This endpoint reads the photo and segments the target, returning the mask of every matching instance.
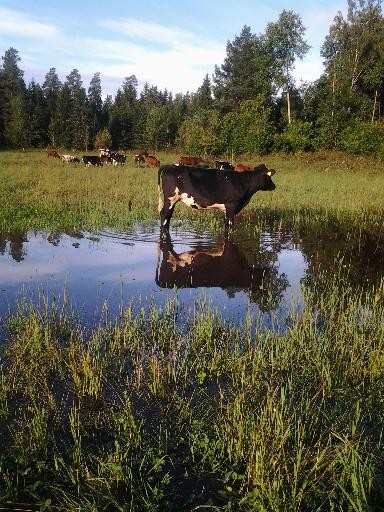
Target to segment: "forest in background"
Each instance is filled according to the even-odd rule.
[[[249,26],[245,25],[238,36],[227,42],[225,62],[215,66],[211,76],[207,74],[196,92],[173,94],[147,82],[139,91],[139,81],[135,75],[127,76],[115,95],[102,98],[101,72],[95,72],[86,90],[78,69],[73,69],[62,84],[54,67],[47,72],[43,84],[35,82],[25,83],[18,50],[12,47],[5,52],[0,69],[0,148],[35,148],[50,147],[90,150],[106,145],[117,149],[148,148],[155,150],[177,148],[190,153],[204,155],[243,154],[264,154],[276,151],[296,152],[320,149],[341,150],[354,154],[366,154],[384,158],[384,124],[383,119],[384,93],[384,24],[380,0],[348,0],[347,14],[337,13],[320,50],[325,65],[323,74],[314,82],[297,85],[291,76],[296,60],[303,58],[309,49],[305,36],[305,28],[299,15],[292,11],[282,11],[277,20],[267,24],[264,33],[254,34]]]

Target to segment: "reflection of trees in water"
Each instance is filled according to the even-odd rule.
[[[334,222],[330,230],[328,225],[320,225],[307,230],[302,234],[300,247],[308,265],[304,282],[310,286],[321,286],[321,282],[325,285],[328,278],[338,273],[342,267],[350,285],[355,286],[369,287],[378,282],[384,274],[384,238],[382,234],[369,232],[356,226],[343,226]]]
[[[77,239],[83,239],[84,237],[83,233],[82,232],[77,230],[68,229],[64,231],[53,231],[49,233],[47,237],[47,241],[53,245],[56,246],[60,245],[60,243],[64,235]]]
[[[27,237],[27,233],[22,231],[16,231],[12,232],[6,232],[0,233],[0,254],[5,254],[9,242],[9,254],[15,261],[20,262],[23,260],[27,253],[24,247],[24,243],[28,241]]]
[[[258,247],[253,244],[252,253],[245,254],[232,240],[218,241],[209,248],[197,246],[189,251],[176,254],[169,232],[159,240],[160,256],[156,272],[156,282],[158,286],[165,288],[184,288],[219,287],[225,290],[229,298],[233,298],[236,292],[247,292],[251,301],[259,304],[260,308],[269,310],[275,308],[281,300],[284,292],[289,283],[285,275],[280,275],[276,266],[277,254],[272,250],[261,253]]]
[[[11,231],[9,232],[0,232],[0,254],[4,255],[7,251],[8,244],[9,246],[9,255],[16,261],[21,263],[27,255],[27,251],[24,243],[28,241],[27,231]],[[75,230],[66,230],[65,232],[61,231],[53,231],[48,234],[46,240],[54,246],[59,246],[64,235],[68,235],[72,238],[81,239],[85,236],[79,231]]]

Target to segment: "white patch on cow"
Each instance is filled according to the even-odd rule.
[[[188,194],[186,193],[182,193],[180,196],[181,201],[185,204],[192,207],[193,206],[197,206],[197,205],[194,200],[193,196],[188,196]]]
[[[181,201],[185,204],[191,207],[195,206],[198,209],[218,209],[226,213],[225,205],[220,203],[215,203],[211,205],[204,207],[198,204],[195,200],[193,196],[190,196],[186,193],[182,193],[180,196]]]
[[[224,203],[213,203],[212,205],[204,206],[199,205],[196,201],[194,197],[184,192],[180,194],[178,187],[176,187],[174,191],[174,195],[168,197],[170,204],[169,209],[172,209],[175,204],[180,200],[188,206],[197,208],[198,209],[218,209],[225,213],[226,213],[226,209]]]
[[[172,267],[172,271],[175,272],[177,268],[183,268],[186,266],[192,266],[195,259],[199,257],[200,255],[213,257],[221,257],[224,252],[224,244],[221,248],[217,249],[211,251],[203,252],[197,250],[193,250],[189,252],[180,253],[175,256],[169,251],[167,257],[167,261]]]
[[[176,187],[173,196],[168,197],[168,199],[170,202],[170,204],[169,209],[172,209],[175,204],[181,199],[181,196],[180,196],[178,187]]]
[[[172,266],[172,271],[175,272],[178,267],[181,268],[185,267],[186,265],[190,266],[192,264],[194,256],[191,254],[187,253],[183,253],[175,257],[172,253],[168,253],[167,262],[168,263]]]
[[[217,209],[221,210],[224,213],[226,213],[226,209],[224,204],[219,203],[215,203],[215,204],[207,206],[207,209]]]
[[[163,203],[163,199],[161,191],[161,188],[159,184],[158,186],[158,212],[160,213],[162,209],[164,204]]]

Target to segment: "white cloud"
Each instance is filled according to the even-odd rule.
[[[28,38],[45,40],[55,38],[58,34],[58,30],[56,26],[48,23],[37,21],[30,16],[26,14],[12,10],[0,7],[0,33],[3,35],[8,34],[6,35],[18,36]]]
[[[339,11],[345,11],[345,7],[335,4],[330,8],[325,8],[321,9],[320,7],[310,9],[303,14],[303,23],[306,28],[306,39],[308,39],[309,43],[320,47],[323,43],[327,34],[329,33],[329,29],[335,17]]]
[[[298,82],[302,81],[311,82],[318,79],[324,71],[323,60],[320,54],[321,48],[329,31],[329,29],[335,17],[339,11],[344,12],[346,7],[334,3],[330,9],[317,4],[316,8],[311,8],[302,15],[303,24],[306,28],[305,38],[312,47],[302,60],[297,60],[295,64],[293,75]]]
[[[107,28],[119,33],[122,33],[126,36],[133,39],[138,39],[165,44],[173,45],[182,40],[190,40],[194,38],[194,34],[188,31],[175,27],[164,26],[156,23],[149,22],[145,22],[131,18],[124,18],[117,20],[103,20],[98,24],[102,27]]]
[[[103,68],[99,71],[106,76],[117,76],[124,77],[131,74],[135,74],[139,80],[148,82],[162,89],[166,88],[174,92],[180,92],[195,91],[201,84],[206,73],[211,74],[215,64],[220,64],[225,56],[225,44],[213,40],[205,39],[189,31],[178,28],[126,18],[121,20],[103,20],[100,25],[118,33],[123,33],[127,40],[123,42],[87,40],[98,58],[103,60]]]
[[[318,79],[322,74],[324,70],[324,67],[322,63],[322,59],[311,51],[305,58],[305,60],[297,60],[293,72],[293,76],[299,85],[301,81],[308,82],[312,82]]]
[[[148,82],[152,85],[174,92],[194,92],[201,84],[206,73],[211,74],[215,64],[220,64],[225,56],[225,45],[212,40],[203,40],[200,36],[175,28],[171,29],[157,24],[139,22],[135,25],[133,20],[129,20],[133,29],[130,36],[135,35],[132,40],[120,34],[108,37],[106,33],[101,37],[72,37],[69,33],[63,34],[50,44],[49,48],[35,45],[33,51],[36,57],[34,63],[31,52],[28,52],[28,62],[36,68],[39,62],[39,68],[45,51],[47,56],[55,55],[55,65],[59,72],[66,74],[75,67],[79,70],[82,76],[89,76],[99,70],[102,78],[113,79],[121,85],[125,77],[135,74],[140,83]],[[103,25],[114,26],[121,23],[116,20],[103,21]],[[137,32],[143,33],[141,39],[136,36]]]

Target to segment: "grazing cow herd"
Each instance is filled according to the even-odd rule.
[[[123,165],[126,163],[127,156],[121,153],[112,151],[108,148],[100,148],[99,152],[99,156],[89,155],[84,155],[80,158],[69,154],[59,154],[58,150],[50,149],[46,150],[47,157],[57,158],[62,160],[64,162],[70,164],[78,163],[82,162],[85,167],[99,167],[110,164],[114,166]],[[142,150],[134,156],[134,160],[135,164],[140,166],[143,164],[148,167],[153,167],[160,168],[160,162],[154,155],[149,155],[147,151]]]
[[[154,167],[158,169],[158,181],[160,225],[162,232],[168,232],[175,205],[180,201],[195,209],[220,209],[224,214],[225,232],[233,226],[234,218],[248,203],[257,191],[271,191],[276,188],[271,178],[275,173],[275,169],[269,169],[263,164],[255,166],[238,163],[234,165],[227,161],[217,160],[213,166],[208,167],[202,158],[198,156],[181,155],[177,163],[170,165],[160,165],[160,161],[153,155],[149,155],[146,150],[140,150],[134,157],[134,163],[138,166]],[[89,155],[83,155],[81,159],[73,155],[67,154],[60,155],[55,149],[47,149],[47,157],[58,158],[69,164],[83,163],[85,167],[99,167],[109,164],[116,166],[126,164],[126,155],[112,151],[108,148],[100,148],[99,156]]]

